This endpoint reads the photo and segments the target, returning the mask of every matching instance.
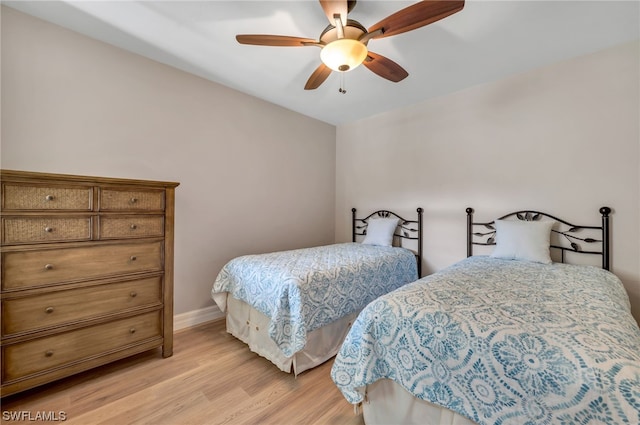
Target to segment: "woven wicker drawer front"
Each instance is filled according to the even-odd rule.
[[[156,276],[151,278],[113,283],[76,289],[58,291],[26,297],[4,300],[2,312],[3,334],[9,336],[20,332],[33,331],[73,322],[79,320],[94,318],[127,310],[146,306],[159,305],[162,300],[162,276]]]
[[[3,350],[4,365],[3,378],[8,381],[84,359],[156,337],[161,338],[160,312],[156,311],[107,323],[80,329],[58,335],[36,339],[27,342],[6,346]]]
[[[118,217],[103,217],[100,218],[100,239],[111,239],[164,236],[164,220],[163,216],[140,216]]]
[[[148,243],[132,243],[116,245],[98,245],[90,247],[41,250],[37,251],[13,252],[6,252],[2,254],[3,271],[2,282],[2,289],[13,289],[61,283],[69,281],[82,281],[102,277],[116,276],[126,274],[162,270],[162,242],[152,242]]]
[[[133,211],[137,210],[156,211],[160,211],[164,210],[164,191],[131,191],[103,189],[100,192],[100,209],[107,211]]]
[[[3,210],[77,210],[86,211],[91,210],[92,189],[83,187],[79,188],[73,188],[53,186],[33,186],[13,184],[5,184],[3,188],[4,193],[3,204]]]
[[[7,217],[2,219],[3,231],[3,244],[10,244],[44,242],[91,240],[91,217],[68,218],[50,217]]]

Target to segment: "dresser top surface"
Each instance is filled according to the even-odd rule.
[[[36,172],[0,169],[0,181],[10,180],[13,181],[38,182],[45,183],[51,181],[62,181],[80,184],[94,185],[98,184],[113,185],[126,185],[137,186],[160,187],[169,187],[173,188],[177,187],[180,183],[176,182],[134,179],[107,177],[99,177],[76,175]]]

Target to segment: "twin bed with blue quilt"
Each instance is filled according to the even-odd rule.
[[[212,297],[220,309],[226,313],[227,331],[247,344],[251,350],[268,359],[285,372],[299,373],[326,361],[335,355],[355,317],[367,304],[380,296],[418,279],[421,251],[422,224],[420,208],[417,220],[406,220],[387,210],[377,211],[362,219],[356,218],[354,208],[352,214],[352,242],[239,257],[228,262],[219,273],[212,288]],[[403,241],[417,245],[415,251],[402,246]],[[362,242],[356,242],[356,236],[365,236]]]
[[[349,402],[362,407],[366,424],[640,424],[640,330],[630,312],[629,300],[621,281],[608,270],[608,208],[602,208],[602,226],[576,226],[537,211],[521,211],[487,223],[473,223],[472,210],[468,209],[468,258],[441,271],[404,286],[372,302],[358,316],[338,353],[331,372],[333,380]],[[602,266],[564,264],[565,257],[574,257],[581,253],[602,255]],[[491,255],[472,256],[472,245],[493,245],[498,242]],[[562,262],[551,262],[550,248],[556,248]],[[601,234],[595,237],[583,236],[590,230]],[[592,244],[601,247],[592,251]]]

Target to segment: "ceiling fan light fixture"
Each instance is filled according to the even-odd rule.
[[[323,47],[320,54],[322,62],[328,67],[334,71],[341,72],[347,72],[357,67],[364,61],[368,53],[367,47],[361,42],[357,40],[346,38],[342,38],[332,41]]]

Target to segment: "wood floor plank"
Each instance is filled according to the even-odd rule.
[[[174,355],[166,359],[162,358],[159,350],[144,353],[31,390],[2,399],[3,423],[31,423],[26,421],[6,420],[7,412],[28,412],[33,415],[39,412],[64,412],[69,425],[109,425],[113,424],[134,425],[158,424],[175,425],[279,425],[287,424],[312,425],[364,425],[362,415],[356,415],[330,378],[332,360],[297,377],[282,372],[267,360],[250,351],[247,346],[225,332],[225,321],[220,320],[178,332],[174,336]]]

